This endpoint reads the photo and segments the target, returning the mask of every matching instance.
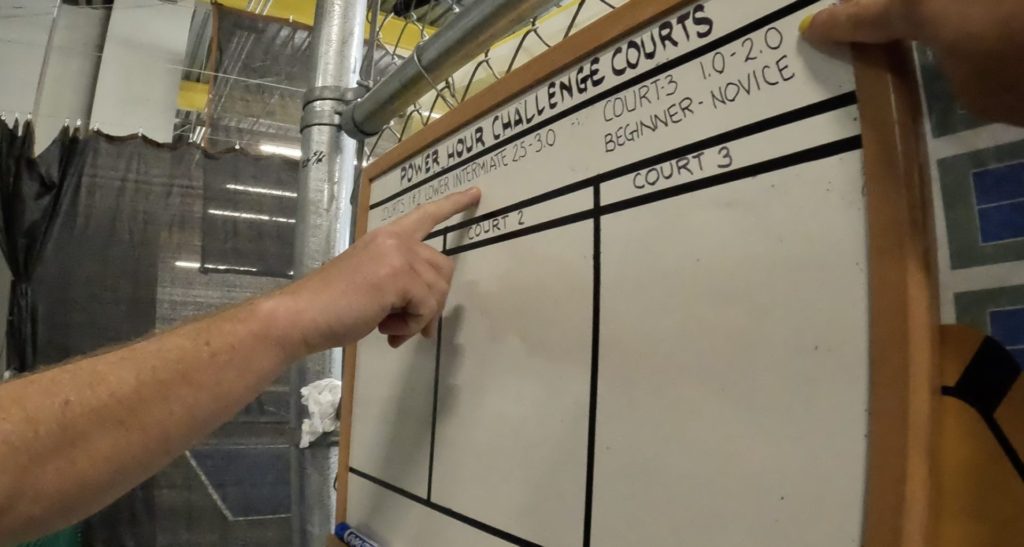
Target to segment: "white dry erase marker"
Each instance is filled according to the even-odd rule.
[[[350,547],[380,547],[379,544],[361,534],[346,523],[339,523],[335,529],[335,536],[340,540]]]

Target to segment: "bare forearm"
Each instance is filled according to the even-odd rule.
[[[285,370],[289,362],[302,356],[295,343],[282,337],[283,329],[278,327],[289,315],[274,298],[254,301],[112,352],[88,358],[17,381],[0,386],[0,545],[54,529],[54,524],[70,524],[98,510],[169,463],[176,456],[228,420]]]
[[[404,217],[363,237],[341,256],[277,293],[121,349],[84,359],[0,387],[0,545],[42,534],[86,517],[168,464],[172,459],[234,415],[285,370],[288,364],[307,354],[353,343],[378,328],[396,346],[421,332],[428,334],[444,306],[455,265],[449,258],[422,242],[436,225],[477,204],[481,193],[473,188],[420,207]]]

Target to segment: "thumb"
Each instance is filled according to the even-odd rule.
[[[825,9],[805,19],[801,24],[801,32],[808,41],[818,44],[839,43],[883,43],[903,38],[900,31],[902,25],[899,20],[896,0],[849,0]]]

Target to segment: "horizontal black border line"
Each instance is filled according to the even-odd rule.
[[[645,158],[555,189],[547,191],[498,209],[435,231],[427,236],[428,240],[450,233],[533,206],[600,184],[692,154],[713,148],[855,105],[857,101],[856,92],[851,91],[760,120],[749,124]]]
[[[369,474],[350,467],[350,473],[382,488],[400,496],[492,536],[514,545],[526,547],[541,547],[540,545],[519,537],[435,503]]]
[[[531,207],[577,192],[594,187],[592,177],[550,190],[483,214],[434,231],[426,237],[426,241],[444,234],[451,234],[463,229],[524,209]]]
[[[862,136],[856,135],[827,143],[761,162],[692,181],[602,206],[596,212],[592,209],[572,214],[520,230],[447,250],[446,254],[450,256],[527,236],[568,225],[599,216],[604,216],[650,204],[656,202],[759,176],[862,149]]]
[[[602,206],[599,213],[604,216],[671,198],[704,190],[745,179],[751,178],[839,155],[861,149],[863,145],[861,135],[856,135],[816,146],[723,173],[645,194]]]
[[[585,210],[536,224],[519,230],[507,232],[493,237],[469,243],[447,250],[445,254],[452,256],[464,253],[472,250],[534,234],[592,219],[595,217],[595,210],[591,207]]]
[[[470,163],[526,136],[546,128],[555,123],[619,93],[691,62],[741,39],[747,35],[779,21],[819,2],[821,0],[796,0],[790,4],[755,20],[703,45],[634,76],[601,92],[579,102],[535,124],[496,142],[480,151],[444,168],[436,173],[404,188],[370,205],[370,211],[380,207]],[[485,116],[512,103],[539,88],[539,85],[473,120],[472,124],[476,124]],[[610,44],[603,52],[616,44]],[[438,146],[442,143],[438,142],[430,146]]]

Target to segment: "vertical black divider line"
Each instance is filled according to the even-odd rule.
[[[592,513],[594,486],[595,456],[599,361],[600,320],[601,272],[601,226],[602,218],[598,212],[601,206],[600,183],[595,183],[593,187],[594,199],[593,236],[593,287],[592,320],[591,363],[588,434],[588,445],[586,475],[583,547],[589,547],[591,542]]]
[[[443,329],[443,315],[444,309],[438,319],[438,323],[436,337],[435,360],[435,372],[433,390],[433,397],[431,427],[430,439],[428,477],[427,493],[426,500],[432,501],[432,490],[435,444],[437,414],[438,404],[439,382],[441,352]],[[442,241],[442,252],[447,251],[447,233],[444,233]]]

